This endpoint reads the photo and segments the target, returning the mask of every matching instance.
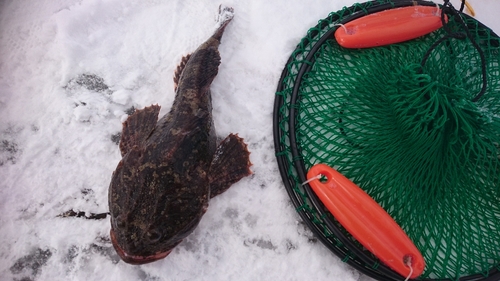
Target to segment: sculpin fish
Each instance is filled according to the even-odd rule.
[[[158,120],[160,106],[153,105],[137,111],[124,122],[120,145],[122,158],[112,176],[108,198],[111,217],[111,242],[119,255],[126,263],[139,264],[151,262],[166,257],[172,249],[194,230],[207,209],[210,198],[223,192],[240,179],[251,174],[248,147],[239,136],[230,133],[218,146],[212,116],[210,86],[217,74],[221,58],[218,49],[224,30],[233,17],[233,8],[220,7],[219,11],[217,31],[193,53],[183,59],[176,72],[174,79],[176,83],[176,96],[170,112]]]

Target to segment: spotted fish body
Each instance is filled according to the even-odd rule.
[[[195,229],[206,210],[210,198],[223,192],[238,180],[250,174],[249,152],[245,143],[236,135],[231,134],[217,146],[216,137],[212,116],[210,85],[217,74],[220,61],[218,47],[225,28],[232,18],[232,8],[219,8],[219,25],[215,33],[193,53],[184,59],[174,77],[176,84],[176,96],[170,112],[158,120],[160,106],[154,105],[137,111],[124,122],[120,146],[122,158],[112,176],[108,198],[111,217],[111,240],[116,251],[124,261],[133,264],[142,264],[164,258],[178,244]]]

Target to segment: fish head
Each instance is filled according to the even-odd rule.
[[[134,230],[134,226],[118,221],[122,218],[118,217],[118,219],[111,219],[112,226],[110,232],[110,236],[113,246],[117,253],[124,262],[137,265],[153,262],[164,258],[169,255],[173,248],[183,240],[181,239],[174,239],[166,237],[159,229],[153,228],[146,231]]]
[[[155,183],[151,181],[153,177],[147,168],[143,168],[145,151],[134,146],[120,162],[113,174],[109,189],[108,199],[111,221],[110,237],[115,250],[123,261],[132,264],[142,264],[152,262],[166,257],[180,241],[167,227],[168,222],[158,209],[159,202],[152,189]]]
[[[140,264],[149,263],[164,258],[187,236],[191,233],[198,224],[208,205],[208,188],[193,189],[183,183],[178,182],[179,175],[173,173],[171,168],[176,166],[171,163],[167,162],[167,168],[161,168],[150,159],[144,160],[143,156],[147,154],[133,148],[120,162],[113,174],[109,189],[108,201],[110,210],[111,224],[110,237],[115,250],[123,261],[132,264]]]
[[[170,254],[173,248],[179,244],[185,237],[189,235],[198,224],[203,214],[200,214],[199,216],[181,227],[172,225],[170,221],[153,226],[143,227],[147,225],[141,223],[137,224],[137,220],[131,220],[122,216],[115,217],[111,216],[111,225],[110,236],[112,244],[120,258],[127,263],[139,265],[156,261],[164,258]],[[206,209],[201,211],[204,213]]]

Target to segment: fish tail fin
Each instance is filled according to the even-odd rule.
[[[211,198],[226,191],[230,186],[244,177],[253,174],[250,170],[251,163],[249,157],[250,153],[247,148],[247,146],[244,142],[243,139],[234,134],[231,134],[223,140],[217,149],[213,160],[212,161],[209,173],[210,194]]]
[[[216,30],[212,37],[219,41],[220,41],[224,32],[225,28],[233,18],[234,16],[234,9],[226,6],[220,5],[219,8],[219,13],[217,17]]]

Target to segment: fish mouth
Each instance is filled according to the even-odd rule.
[[[125,252],[118,244],[113,229],[110,230],[110,235],[113,246],[116,251],[120,257],[123,261],[130,264],[137,265],[149,263],[165,258],[169,253],[170,255],[171,250],[170,250],[166,252],[160,252],[152,255],[146,256],[131,255]]]

